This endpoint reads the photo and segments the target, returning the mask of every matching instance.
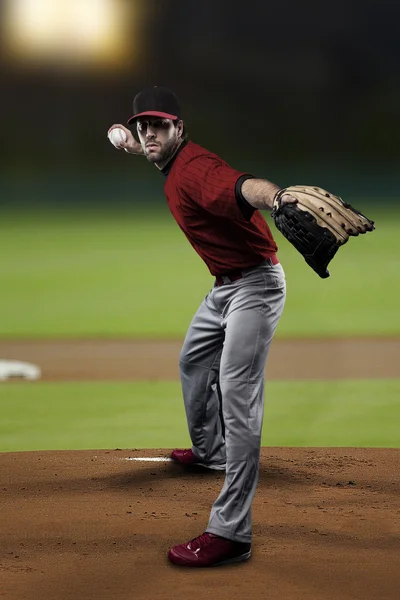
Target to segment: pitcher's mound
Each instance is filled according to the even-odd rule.
[[[179,568],[167,563],[168,548],[197,536],[205,530],[211,505],[221,489],[225,474],[201,469],[188,469],[164,460],[170,452],[166,450],[130,450],[63,452],[0,453],[2,499],[0,549],[1,596],[10,600],[78,600],[173,599],[254,600],[398,600],[400,591],[400,450],[378,449],[263,448],[262,453],[259,486],[253,506],[254,537],[252,559],[247,563],[205,570]],[[121,460],[129,457],[162,459],[157,461]]]

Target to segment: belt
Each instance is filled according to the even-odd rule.
[[[273,265],[279,264],[279,260],[275,254],[271,258],[266,259],[265,263],[261,263],[241,270],[237,269],[226,272],[215,276],[216,280],[216,286],[220,286],[231,283],[240,279],[244,277],[248,273],[264,264],[268,264]]]

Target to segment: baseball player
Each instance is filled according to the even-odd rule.
[[[252,536],[251,507],[258,479],[264,395],[264,373],[268,351],[284,306],[286,289],[284,272],[276,254],[277,248],[270,229],[258,209],[271,210],[274,196],[279,190],[277,185],[234,169],[218,156],[188,139],[178,98],[170,89],[155,86],[138,92],[133,101],[133,115],[128,122],[134,132],[120,124],[113,125],[108,132],[109,137],[114,129],[122,129],[126,134],[116,146],[132,154],[143,155],[154,164],[165,178],[165,194],[170,211],[189,242],[206,264],[215,282],[193,318],[184,341],[179,361],[182,390],[192,448],[172,451],[171,458],[182,465],[200,465],[209,469],[226,470],[225,482],[219,496],[213,504],[207,529],[199,537],[170,549],[169,558],[174,564],[196,567],[207,567],[250,559]],[[281,203],[295,203],[296,199],[284,193]]]

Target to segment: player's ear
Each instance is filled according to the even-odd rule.
[[[182,120],[179,120],[177,123],[178,136],[180,139],[183,135],[183,133],[184,125]]]
[[[134,139],[139,143],[140,143],[140,139],[138,133],[138,122],[136,121],[133,125],[131,129]]]

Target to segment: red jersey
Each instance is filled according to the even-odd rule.
[[[237,199],[241,194],[236,185],[250,176],[232,168],[218,156],[190,141],[178,151],[176,156],[163,171],[167,176],[164,188],[169,208],[176,221],[197,253],[204,260],[212,275],[220,275],[235,269],[243,269],[258,265],[275,254],[277,247],[269,227],[260,212],[249,206],[241,208]]]

